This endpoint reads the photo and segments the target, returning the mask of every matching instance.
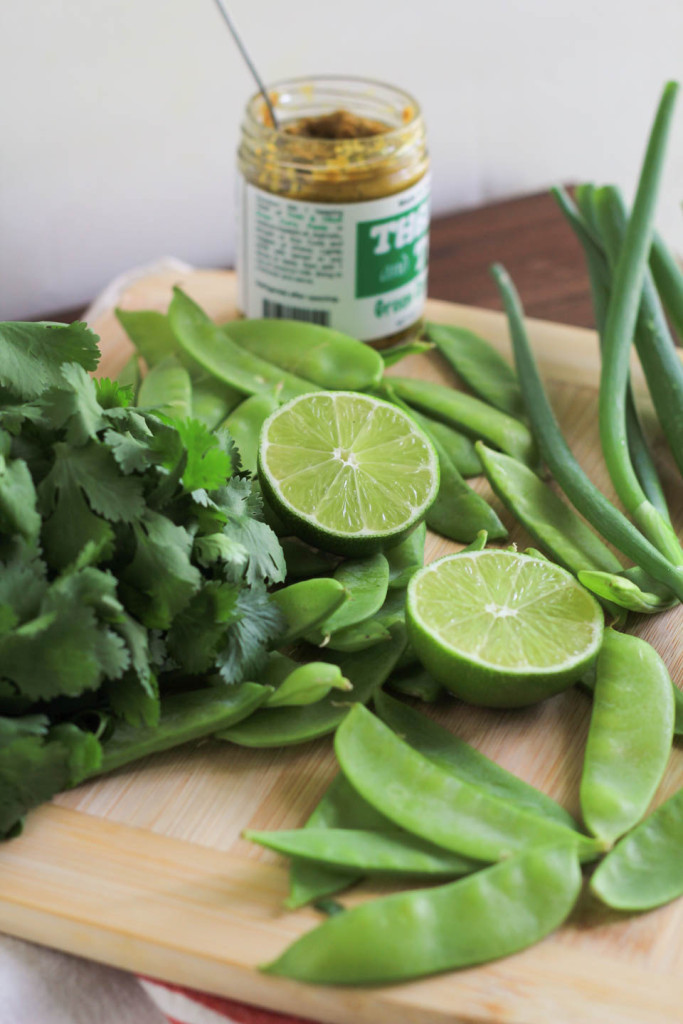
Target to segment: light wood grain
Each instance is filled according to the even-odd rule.
[[[287,870],[277,857],[240,840],[242,829],[296,827],[305,819],[336,770],[328,739],[298,747],[271,751],[251,751],[212,741],[159,755],[66,794],[30,815],[25,835],[0,847],[0,930],[146,974],[333,1024],[579,1024],[672,1024],[681,1020],[683,997],[683,902],[632,918],[607,912],[585,896],[567,926],[535,948],[498,963],[390,989],[352,990],[313,988],[259,974],[255,965],[272,957],[319,919],[313,911],[283,912]],[[582,694],[573,690],[529,709],[502,714],[453,702],[432,712],[466,740],[578,813],[578,786],[590,704]],[[596,418],[597,349],[593,332],[538,321],[529,323],[532,340],[570,443],[595,482],[612,497],[599,451]],[[121,298],[125,308],[166,308],[172,283],[180,283],[219,321],[234,316],[234,280],[227,272],[203,271],[179,279],[175,274],[138,283]],[[631,627],[658,648],[678,685],[683,684],[683,611],[679,608],[664,615],[634,621]],[[429,317],[474,328],[509,356],[506,325],[501,314],[432,302]],[[127,357],[127,345],[115,319],[107,314],[95,326],[102,338],[102,373],[115,374]],[[679,530],[683,525],[683,491],[665,447],[654,428],[655,448]],[[455,382],[434,354],[404,361],[399,372]],[[657,803],[683,784],[683,750],[676,746]],[[492,498],[514,541],[524,547],[530,542]],[[430,535],[426,552],[431,559],[457,546]],[[491,498],[485,482],[476,486]]]

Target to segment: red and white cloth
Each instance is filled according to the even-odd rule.
[[[0,935],[0,1024],[311,1024],[301,1019],[247,1006],[233,1001],[145,978],[139,978],[119,970],[19,940]]]

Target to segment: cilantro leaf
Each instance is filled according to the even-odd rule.
[[[188,605],[174,620],[168,635],[169,652],[184,669],[191,674],[207,673],[214,664],[217,651],[224,643],[227,628],[241,613],[239,606],[239,586],[212,581],[205,584]]]
[[[0,532],[12,535],[18,534],[28,540],[37,540],[41,526],[41,518],[36,507],[37,497],[32,476],[26,463],[19,459],[8,461],[0,455]]]
[[[232,462],[228,452],[219,447],[216,435],[198,420],[189,419],[176,422],[176,428],[181,440],[187,451],[187,462],[182,477],[182,486],[188,493],[201,488],[209,491],[223,487],[232,473]]]
[[[37,615],[47,589],[46,567],[33,548],[24,542],[18,542],[5,562],[0,564],[0,608],[4,610],[5,622],[9,621],[6,616],[11,611],[13,619],[10,628]]]
[[[267,659],[266,645],[277,639],[284,627],[284,618],[278,608],[270,600],[265,587],[254,584],[250,589],[240,589],[237,601],[237,616],[226,632],[226,641],[218,653],[216,663],[220,677],[226,683],[232,684],[250,679],[255,680]]]
[[[156,678],[153,674],[149,675],[147,685],[143,685],[138,674],[129,670],[119,680],[108,682],[106,688],[109,701],[112,710],[116,716],[135,728],[144,726],[153,727],[158,724],[160,712],[160,703]]]
[[[213,533],[206,536],[196,538],[194,545],[194,557],[199,564],[206,568],[216,565],[220,566],[227,578],[237,580],[243,575],[249,559],[248,551],[241,543],[223,533]]]
[[[61,790],[75,784],[98,769],[101,763],[101,748],[96,738],[72,725],[57,726],[44,736],[44,723],[36,720],[36,716],[17,719],[0,719],[0,836],[7,836],[27,811],[45,801]]]
[[[250,586],[265,579],[272,583],[281,582],[285,579],[286,569],[283,552],[277,537],[270,527],[255,517],[260,514],[261,507],[260,496],[253,490],[251,481],[245,477],[233,477],[225,487],[211,495],[227,518],[223,533],[243,546],[249,554],[249,562],[246,574],[246,579]]]
[[[46,558],[51,567],[60,570],[75,562],[86,550],[98,552],[98,558],[104,560],[112,556],[114,548],[114,532],[108,522],[94,513],[87,503],[79,487],[68,487],[60,494],[54,513],[43,522],[42,542]]]
[[[79,322],[69,325],[46,323],[0,322],[0,383],[13,395],[21,399],[33,399],[50,387],[60,387],[64,381],[61,372],[62,364],[76,362],[86,370],[95,370],[99,360],[98,337],[83,323]]]
[[[42,396],[42,402],[47,418],[55,431],[66,427],[66,438],[72,445],[83,445],[90,439],[95,439],[103,424],[103,411],[97,400],[96,386],[93,380],[79,364],[69,363],[61,368],[62,384],[50,389]]]
[[[107,377],[95,379],[96,396],[98,403],[102,409],[107,410],[113,408],[125,408],[132,404],[134,400],[134,385],[130,384],[123,384],[119,381],[114,381]]]
[[[132,561],[121,574],[126,606],[149,628],[167,629],[175,617],[188,603],[200,586],[202,577],[197,567],[191,564],[192,537],[184,527],[176,525],[159,513],[147,509],[133,528],[136,544],[135,554]]]
[[[48,511],[53,511],[58,499],[69,504],[74,501],[78,490],[84,493],[93,511],[113,522],[132,522],[141,515],[145,507],[141,482],[135,478],[121,475],[113,456],[106,446],[98,442],[91,442],[79,449],[62,442],[58,442],[53,447],[55,459],[52,469],[39,488],[40,497]]]

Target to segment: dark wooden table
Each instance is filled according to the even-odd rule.
[[[546,192],[509,200],[437,218],[432,223],[429,290],[431,297],[500,310],[501,304],[487,268],[495,261],[504,263],[518,287],[528,315],[583,326],[593,326],[589,287],[580,249],[554,202]],[[43,318],[68,321],[75,319],[83,311],[79,308],[48,314]]]

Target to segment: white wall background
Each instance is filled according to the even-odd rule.
[[[234,156],[241,112],[253,86],[211,0],[0,0],[0,318],[20,318],[87,301],[117,272],[169,253],[203,265],[229,264],[233,258]],[[437,214],[540,188],[558,180],[615,180],[631,195],[649,126],[663,81],[683,75],[683,0],[251,0],[232,0],[232,11],[266,79],[320,72],[365,75],[404,86],[422,102],[430,134]],[[660,228],[683,251],[683,100],[678,113],[660,213]]]

